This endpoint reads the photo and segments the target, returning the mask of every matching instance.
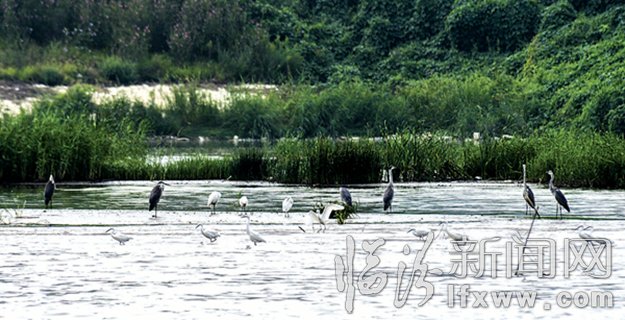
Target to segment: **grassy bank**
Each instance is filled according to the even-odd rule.
[[[44,181],[51,172],[60,180],[149,179],[209,179],[266,180],[289,183],[334,185],[339,184],[379,182],[382,176],[382,169],[395,165],[396,181],[439,181],[472,179],[519,180],[521,164],[527,163],[530,181],[546,181],[545,171],[551,169],[556,173],[559,185],[566,186],[612,188],[625,188],[625,140],[618,135],[590,130],[546,129],[529,135],[517,134],[517,138],[501,139],[488,130],[478,144],[463,141],[468,132],[460,131],[429,134],[424,127],[414,127],[414,119],[395,126],[393,132],[386,126],[401,115],[411,116],[410,112],[384,112],[409,107],[411,99],[417,99],[430,108],[448,108],[440,97],[460,103],[460,94],[430,96],[420,86],[396,95],[375,91],[364,83],[347,83],[321,91],[309,87],[269,93],[265,96],[243,94],[235,97],[230,105],[219,106],[201,97],[191,88],[180,88],[166,109],[121,98],[96,105],[92,99],[92,88],[87,86],[72,87],[67,93],[36,102],[31,112],[4,116],[0,122],[0,181]],[[148,162],[147,136],[164,128],[190,127],[202,123],[222,132],[257,132],[256,137],[263,137],[268,132],[281,132],[270,137],[290,135],[262,148],[240,148],[234,154],[215,160],[199,154],[180,161],[164,164]],[[361,139],[307,138],[312,135],[362,133],[363,123],[379,121],[378,128],[371,126],[370,134],[380,134],[382,140]],[[448,121],[451,126],[480,115],[449,109],[437,121]],[[464,100],[488,106],[490,94],[479,95],[485,90],[457,89],[474,95]],[[471,81],[485,81],[478,77]]]

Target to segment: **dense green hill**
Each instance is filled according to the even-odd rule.
[[[366,112],[378,114],[368,119],[345,119],[335,112],[315,115],[334,123],[334,127],[311,131],[304,134],[360,134],[363,130],[405,127],[465,134],[474,130],[496,135],[507,133],[527,134],[537,129],[564,126],[625,133],[625,24],[625,1],[475,0],[346,0],[340,1],[318,0],[283,1],[279,0],[191,0],[33,1],[0,0],[0,79],[56,84],[89,83],[185,82],[189,81],[295,83],[296,88],[280,96],[281,109],[271,110],[262,122],[272,127],[239,134],[254,136],[270,130],[272,136],[305,131],[292,116],[293,104],[304,105],[304,93],[328,98],[317,98],[305,112],[317,109],[336,109],[339,100],[342,109],[353,109],[364,103],[373,105]],[[386,96],[393,96],[399,106],[380,106]],[[401,119],[387,115],[394,108],[402,113]],[[360,130],[350,129],[349,125],[358,123]]]

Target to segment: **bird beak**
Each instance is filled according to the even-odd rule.
[[[196,227],[196,229],[202,225],[200,224],[199,223]]]
[[[110,228],[104,232],[107,233],[112,230],[113,230],[113,228]]]

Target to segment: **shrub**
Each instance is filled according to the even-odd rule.
[[[475,49],[479,51],[496,50],[513,51],[525,45],[536,34],[540,18],[540,9],[537,3],[531,0],[478,0],[458,2],[461,3],[454,7],[446,19],[445,28],[453,46],[462,51],[471,51]]]
[[[124,85],[132,84],[138,80],[136,69],[136,65],[134,63],[126,61],[120,58],[115,56],[111,56],[106,58],[100,62],[99,67],[102,74],[107,80],[116,83]]]
[[[35,66],[28,66],[22,69],[20,76],[20,80],[48,85],[51,86],[61,85],[61,84],[65,83],[65,78],[63,74],[58,66],[50,65],[39,65]]]

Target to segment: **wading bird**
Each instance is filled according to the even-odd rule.
[[[250,228],[250,217],[247,215],[242,216],[242,218],[247,218],[247,222],[246,231],[250,239],[254,244],[255,246],[260,242],[266,242],[261,236]]]
[[[214,214],[215,214],[215,209],[216,205],[221,197],[221,193],[216,191],[214,191],[209,195],[207,204],[210,208],[211,204],[213,208],[211,215]]]
[[[308,214],[309,218],[307,222],[312,224],[312,229],[314,233],[314,224],[317,223],[323,226],[324,233],[328,225],[326,225],[332,212],[337,211],[344,210],[345,208],[344,206],[336,204],[329,204],[325,206],[323,211],[321,215],[319,215],[313,211],[309,211]],[[317,232],[321,232],[321,226]]]
[[[132,239],[132,237],[130,237],[118,231],[113,228],[109,228],[105,233],[109,233],[110,232],[113,239],[119,242],[120,245],[125,245],[125,241],[126,242]]]
[[[204,225],[200,224],[199,223],[196,227],[196,230],[199,226],[202,235],[208,239],[212,242],[216,241],[219,236],[220,238],[220,234],[218,232],[209,230],[204,227]]]
[[[44,193],[44,200],[46,210],[50,205],[51,208],[51,205],[52,197],[56,188],[54,179],[52,174],[51,174],[48,181],[45,186]]]
[[[422,230],[424,229],[417,230],[413,228],[412,228],[406,233],[411,233],[416,237],[422,240],[432,231]]]
[[[549,187],[550,192],[553,194],[557,203],[556,206],[556,219],[558,215],[558,210],[560,213],[560,218],[562,218],[562,207],[567,210],[570,214],[570,209],[568,203],[568,202],[564,195],[559,189],[555,187],[553,183],[554,181],[554,173],[550,170],[546,172],[550,176]]]
[[[245,211],[248,204],[248,198],[246,196],[242,196],[239,200],[239,204],[241,208]]]
[[[592,244],[599,244],[597,245],[605,244],[607,245],[606,241],[601,239],[598,239],[592,235],[593,230],[595,229],[591,226],[588,226],[580,225],[575,229],[578,233],[579,238],[583,239]]]
[[[393,179],[392,170],[396,168],[393,165],[388,171],[388,177],[389,181],[386,189],[383,196],[384,210],[386,212],[388,208],[392,213],[392,203],[394,195],[394,190]]]
[[[294,202],[292,198],[292,197],[289,196],[285,198],[282,203],[282,210],[283,212],[285,217],[289,217],[289,213],[288,213],[292,207]]]
[[[469,241],[469,237],[466,235],[454,232],[449,230],[447,222],[441,222],[440,225],[443,225],[442,226],[439,232],[439,237],[442,232],[445,232],[448,237],[457,242],[461,246],[466,244],[466,241]]]
[[[579,225],[575,230],[577,231],[580,238],[586,240],[592,240],[593,238],[592,233],[594,229],[592,226],[586,226],[582,224],[583,225]]]
[[[162,181],[159,181],[153,188],[150,193],[149,198],[149,212],[153,209],[156,211],[152,217],[155,218],[157,217],[157,207],[161,197],[164,189],[164,185],[170,185]]]
[[[351,195],[349,191],[346,187],[340,187],[340,193],[342,202],[348,206],[352,206],[352,199]]]
[[[526,202],[526,210],[525,214],[527,215],[529,211],[529,208],[532,208],[538,217],[540,217],[536,208],[535,199],[533,192],[526,182],[526,165],[524,164],[522,165],[523,171],[523,186],[524,184],[523,197]]]

